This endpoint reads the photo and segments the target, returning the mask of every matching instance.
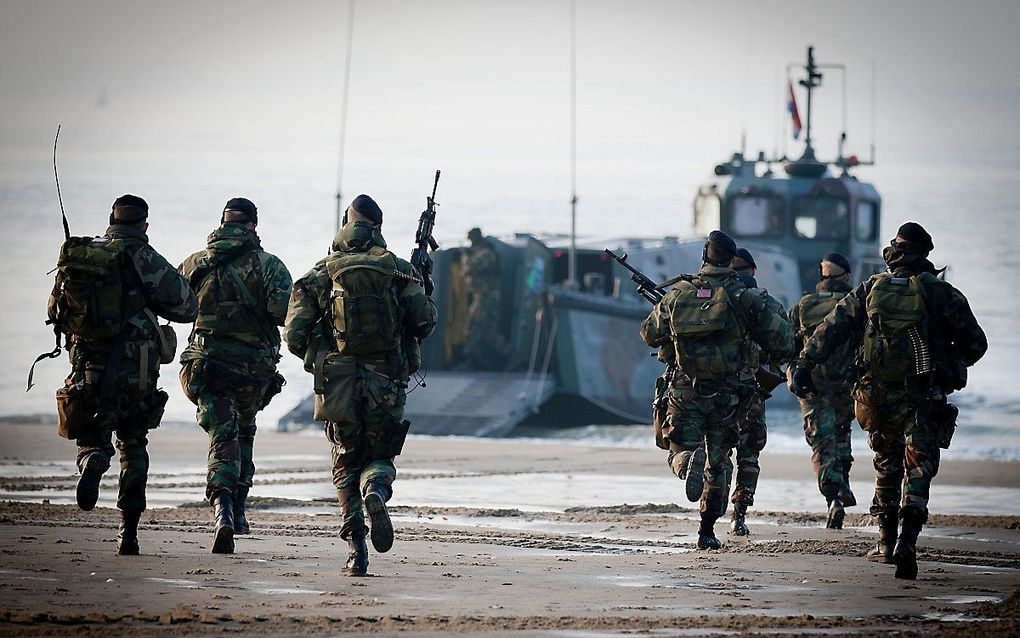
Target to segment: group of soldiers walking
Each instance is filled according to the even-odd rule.
[[[245,197],[228,200],[206,245],[175,269],[148,244],[148,204],[129,194],[113,202],[108,231],[100,238],[69,238],[62,248],[47,314],[57,334],[68,337],[72,372],[57,395],[61,433],[77,441],[80,476],[75,496],[81,510],[93,510],[116,447],[120,454],[118,554],[139,554],[137,523],[146,506],[147,433],[159,423],[168,395],[157,387],[159,365],[175,358],[173,332],[157,318],[194,325],[181,357],[180,383],[209,439],[206,497],[215,514],[212,553],[233,553],[235,536],[250,533],[245,506],[255,471],[253,453],[257,415],[285,383],[276,369],[284,342],[315,380],[315,418],[323,422],[332,453],[332,476],[343,518],[340,534],[350,548],[345,574],[367,574],[369,538],[378,553],[391,549],[394,531],[386,506],[393,493],[395,466],[410,424],[403,417],[408,381],[421,364],[420,344],[438,323],[431,279],[389,251],[382,235],[383,211],[367,194],[354,198],[326,256],[295,282],[281,260],[260,246],[257,206]],[[641,338],[670,365],[659,442],[690,501],[700,501],[699,549],[719,549],[714,525],[733,502],[732,533],[747,535],[746,511],[753,503],[759,475],[758,456],[766,444],[765,402],[782,378],[778,365],[788,363],[789,388],[799,397],[819,488],[828,505],[827,527],[841,529],[846,507],[857,503],[848,483],[851,466],[850,425],[856,415],[875,453],[876,489],[870,512],[879,519],[880,540],[868,558],[897,565],[896,577],[916,578],[915,543],[926,517],[929,486],[955,425],[955,408],[945,397],[965,384],[966,368],[983,356],[988,344],[963,295],[940,278],[927,256],[934,246],[928,233],[916,223],[904,224],[883,254],[890,270],[851,288],[849,260],[834,252],[819,261],[819,284],[788,312],[755,281],[755,258],[721,230],[708,235],[699,272],[662,284],[663,295],[641,326]],[[484,355],[505,354],[506,344],[492,341],[499,299],[498,256],[476,228],[460,265],[468,285],[470,341],[464,355],[484,366]]]
[[[661,428],[672,472],[685,483],[687,499],[700,502],[699,549],[719,549],[713,525],[725,514],[736,447],[737,469],[733,498],[732,532],[747,535],[746,508],[752,504],[759,474],[758,457],[766,442],[765,401],[771,388],[754,373],[764,361],[773,365],[788,362],[789,387],[799,398],[819,489],[828,505],[827,527],[841,530],[846,508],[857,503],[848,481],[853,458],[850,444],[851,422],[856,416],[875,454],[876,481],[871,513],[879,521],[879,541],[866,558],[896,565],[896,578],[916,579],[916,541],[927,518],[930,483],[938,471],[940,448],[949,447],[958,412],[946,397],[966,385],[966,369],[978,361],[987,349],[987,340],[962,293],[941,278],[927,256],[934,247],[931,236],[917,223],[907,222],[882,253],[889,270],[850,288],[851,263],[841,253],[826,254],[820,261],[817,291],[805,294],[787,314],[778,301],[756,285],[754,257],[722,231],[712,231],[704,247],[702,268],[693,276],[682,276],[661,286],[671,286],[640,327],[645,344],[660,349],[660,358],[678,367],[669,379],[667,413]]]

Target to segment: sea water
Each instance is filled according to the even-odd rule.
[[[874,182],[883,197],[883,236],[890,238],[903,220],[918,220],[934,235],[936,265],[950,265],[949,279],[965,292],[991,343],[988,355],[971,371],[970,386],[953,399],[961,405],[960,426],[947,458],[1020,459],[1020,390],[1015,382],[1020,353],[1020,295],[1015,291],[1020,264],[1016,228],[1020,210],[1020,149],[968,153],[965,149],[887,149],[878,168],[859,170],[862,179]],[[205,236],[217,226],[223,203],[232,196],[247,196],[260,206],[259,230],[265,248],[283,259],[296,279],[325,254],[334,230],[334,152],[328,139],[309,149],[288,149],[284,152],[243,143],[229,145],[196,139],[182,139],[142,149],[127,141],[79,140],[77,145],[63,143],[60,167],[64,200],[73,234],[102,234],[112,199],[128,191],[144,196],[151,205],[150,241],[174,266],[205,244]],[[54,414],[53,393],[69,370],[66,357],[38,364],[35,389],[25,393],[25,377],[33,357],[54,347],[52,333],[44,324],[46,300],[62,232],[48,148],[37,145],[0,148],[0,314],[1,318],[0,417]],[[518,158],[480,162],[455,157],[444,167],[437,235],[444,245],[459,242],[468,228],[478,225],[491,234],[562,231],[570,227],[563,168],[543,157],[526,164]],[[584,235],[686,235],[690,226],[689,201],[717,157],[684,157],[674,167],[614,158],[581,164],[580,234]],[[404,157],[390,161],[350,162],[347,199],[366,189],[381,202],[386,213],[385,233],[395,253],[409,255],[415,224],[436,167],[427,159]],[[311,381],[297,358],[285,352],[280,367],[289,384],[260,417],[262,426],[270,425],[311,392]],[[584,429],[538,431],[542,437],[569,438],[626,445],[646,445],[645,427],[594,426]],[[805,451],[796,409],[770,409],[770,450]],[[171,422],[194,422],[194,407],[182,396],[176,378],[177,364],[163,367],[161,384],[171,395],[165,419]],[[632,216],[619,214],[625,207],[637,207],[647,223],[636,229]],[[180,343],[186,342],[189,327],[177,326]]]

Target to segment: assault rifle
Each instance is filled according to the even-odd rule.
[[[440,248],[433,236],[436,213],[435,209],[437,205],[435,201],[436,192],[440,175],[440,170],[436,170],[435,180],[431,196],[427,197],[427,206],[420,216],[415,237],[415,247],[412,252],[410,262],[421,275],[426,294],[431,297],[434,286],[431,277],[433,266],[433,261],[428,251]]]
[[[613,258],[618,263],[630,271],[630,281],[637,285],[637,293],[643,297],[650,303],[654,305],[660,302],[665,295],[661,290],[666,286],[655,283],[651,280],[643,273],[633,266],[627,263],[627,253],[623,253],[622,257],[606,247],[606,254]],[[671,280],[666,284],[674,284],[682,279],[688,281],[695,279],[690,275],[681,275]]]

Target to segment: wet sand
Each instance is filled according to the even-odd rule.
[[[328,450],[321,435],[258,433],[251,536],[239,538],[234,556],[212,556],[210,512],[203,504],[205,437],[197,428],[165,428],[151,433],[150,505],[140,528],[142,557],[115,557],[115,474],[105,479],[99,509],[85,514],[73,506],[73,446],[42,425],[0,424],[0,600],[0,635],[203,635],[222,632],[270,635],[463,631],[487,635],[613,635],[633,632],[676,635],[787,634],[1015,635],[1020,633],[1020,464],[945,460],[933,491],[932,518],[923,536],[919,580],[895,581],[891,566],[871,564],[861,557],[876,537],[864,505],[851,509],[845,531],[825,530],[807,455],[764,455],[758,502],[749,519],[753,534],[741,540],[716,527],[724,546],[720,552],[695,551],[697,516],[658,451],[515,442],[413,438],[406,446],[392,507],[398,539],[391,553],[371,555],[370,578],[350,579],[339,575],[346,553],[328,479]],[[853,478],[859,501],[870,500],[870,462],[857,464]],[[979,495],[987,490],[1005,499],[994,508]]]

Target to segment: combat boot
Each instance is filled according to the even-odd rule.
[[[918,570],[916,559],[916,542],[923,525],[922,520],[922,515],[917,512],[909,511],[902,514],[900,533],[893,552],[893,561],[896,565],[895,578],[912,580],[916,579]]]
[[[889,564],[893,564],[893,554],[897,539],[897,518],[895,513],[890,514],[883,514],[879,516],[879,539],[875,547],[868,552],[866,557],[869,561]]]
[[[137,535],[137,528],[142,511],[137,510],[121,510],[121,522],[118,534],[118,555],[139,555],[139,545]]]
[[[234,524],[234,535],[245,535],[250,533],[250,527],[246,517],[246,500],[250,488],[238,486],[236,490],[233,506]]]
[[[714,525],[716,518],[709,515],[703,512],[701,515],[701,521],[698,533],[698,538],[697,545],[698,549],[720,550],[721,544],[714,533]]]
[[[371,526],[371,538],[373,546],[377,552],[382,553],[388,552],[392,547],[394,539],[394,533],[391,521],[386,507],[385,488],[374,483],[370,483],[367,487],[364,497],[365,508],[370,518]]]
[[[81,511],[91,511],[95,506],[98,500],[101,479],[104,471],[102,467],[103,463],[99,453],[92,453],[85,460],[76,489],[76,502]]]
[[[844,507],[853,507],[857,505],[856,498],[847,481],[844,483],[844,487],[840,490],[839,497]]]
[[[745,536],[750,534],[750,531],[745,521],[747,506],[744,502],[734,504],[732,519],[731,529],[734,535],[739,536]]]
[[[685,493],[688,500],[694,502],[700,500],[704,487],[704,468],[706,460],[706,452],[702,446],[693,451],[677,451],[671,460],[674,472],[678,478],[685,481]]]
[[[827,517],[826,528],[840,530],[842,529],[845,516],[845,511],[841,499],[837,496],[830,500]]]
[[[368,565],[368,551],[365,530],[363,529],[351,533],[350,537],[347,539],[350,551],[347,562],[342,571],[343,574],[349,576],[366,576]]]
[[[214,543],[212,549],[213,554],[233,554],[235,549],[234,533],[233,498],[229,492],[218,492],[213,504],[215,516]]]

